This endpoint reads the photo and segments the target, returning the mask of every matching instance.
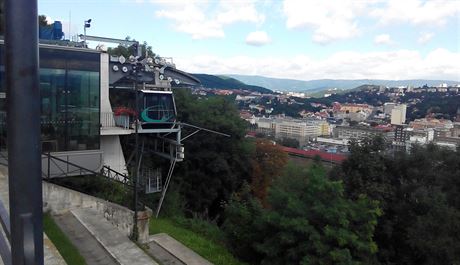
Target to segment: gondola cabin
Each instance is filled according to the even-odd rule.
[[[173,95],[172,91],[141,90],[138,97],[140,102],[139,106],[140,106],[139,120],[141,121],[141,125],[142,129],[169,128],[171,128],[176,119],[177,114]]]

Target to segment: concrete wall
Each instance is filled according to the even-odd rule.
[[[110,168],[123,174],[128,175],[128,173],[124,156],[119,137],[118,135],[106,135],[101,137],[100,142],[101,146],[101,150],[102,150],[104,154],[103,159],[103,164],[110,167]]]
[[[112,112],[112,110],[109,99],[109,55],[106,53],[101,53],[101,57],[100,80],[100,104],[101,112]]]
[[[132,232],[134,212],[127,208],[101,199],[72,190],[47,182],[43,182],[43,205],[44,211],[48,211],[54,214],[62,213],[73,209],[84,208],[92,208],[98,211],[101,217],[109,221],[123,233],[127,236],[130,236]],[[151,211],[147,211],[143,212],[138,213],[139,242],[146,242],[149,235],[148,229],[149,223],[149,219],[151,215]]]

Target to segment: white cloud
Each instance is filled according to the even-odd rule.
[[[418,51],[408,50],[401,50],[385,52],[338,52],[322,60],[313,59],[305,55],[301,55],[290,57],[270,57],[260,58],[244,56],[240,56],[225,58],[218,56],[203,55],[190,58],[174,58],[179,69],[194,73],[263,75],[271,77],[290,78],[306,80],[327,78],[338,79],[414,79],[422,78],[433,79],[460,80],[460,53],[449,51],[445,49],[436,49],[423,57]]]
[[[264,22],[265,16],[257,11],[255,1],[241,1],[221,0],[217,6],[212,1],[200,0],[192,0],[156,1],[150,1],[155,4],[158,9],[155,13],[156,18],[164,18],[173,21],[173,28],[178,31],[191,35],[193,39],[220,38],[225,37],[224,26],[239,22],[244,22],[260,24]]]
[[[394,43],[389,34],[379,34],[381,35],[377,35],[374,39],[374,43],[376,44],[382,45],[392,45]]]
[[[360,32],[357,20],[358,15],[362,14],[368,4],[373,1],[340,0],[336,1],[312,0],[285,0],[283,4],[283,11],[286,18],[286,25],[288,29],[313,29],[313,41],[322,44],[326,44],[338,40],[351,38],[357,36]]]
[[[207,2],[201,1],[181,1],[154,2],[161,8],[154,14],[160,18],[165,18],[174,21],[174,29],[180,32],[186,33],[191,35],[193,39],[216,38],[221,38],[225,36],[224,32],[220,24],[214,23],[207,18],[204,11],[207,7]]]
[[[216,16],[216,21],[224,25],[231,24],[238,22],[248,22],[252,23],[261,24],[265,21],[265,16],[257,11],[255,1],[233,1],[228,0],[224,1],[221,1],[218,12]]]
[[[246,44],[254,46],[262,46],[267,44],[271,42],[271,40],[268,35],[265,31],[256,31],[249,33],[247,37],[246,38]]]
[[[434,36],[434,34],[429,32],[425,32],[427,33],[422,33],[418,39],[418,43],[423,44],[428,43]]]
[[[388,0],[383,7],[377,8],[371,12],[371,16],[378,18],[381,24],[402,23],[410,23],[416,25],[424,24],[427,25],[442,25],[446,23],[447,19],[458,16],[460,12],[460,1],[456,0],[430,0],[426,1],[418,0]]]

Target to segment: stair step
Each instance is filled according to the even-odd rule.
[[[119,265],[112,257],[104,248],[75,217],[70,211],[66,213],[61,215],[54,216],[56,223],[61,229],[68,237],[69,239],[79,251],[80,253],[86,261],[87,264],[96,265]]]

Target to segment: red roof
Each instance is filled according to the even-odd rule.
[[[348,158],[345,155],[330,153],[325,152],[316,150],[309,150],[307,151],[288,147],[280,146],[283,151],[289,154],[297,155],[302,156],[309,158],[313,158],[317,155],[319,155],[320,156],[322,160],[335,162],[336,163],[340,163],[346,159]]]

